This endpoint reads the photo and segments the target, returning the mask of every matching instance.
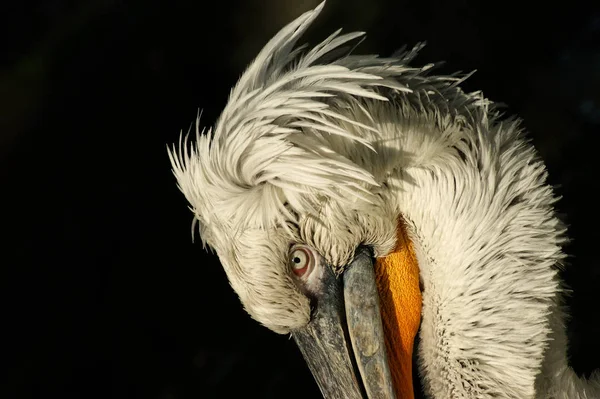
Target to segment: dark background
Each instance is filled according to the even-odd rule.
[[[8,356],[4,356],[9,384],[0,393],[4,398],[226,398],[244,396],[266,398],[318,398],[318,391],[293,342],[258,325],[244,313],[216,258],[190,242],[191,214],[171,175],[166,149],[194,119],[198,108],[204,108],[203,124],[211,125],[224,105],[231,86],[257,51],[279,28],[318,2],[265,0],[230,2],[127,0],[74,2],[65,0],[15,2],[0,7],[0,184],[4,230],[2,269],[6,286],[2,323]],[[570,267],[564,277],[574,292],[568,302],[573,316],[569,324],[571,364],[583,375],[600,366],[598,354],[600,269],[597,259],[597,220],[598,150],[594,143],[600,127],[600,8],[591,1],[550,2],[412,1],[331,1],[307,38],[313,43],[339,27],[370,32],[358,52],[388,54],[402,45],[427,40],[429,44],[415,63],[447,60],[443,72],[479,70],[464,86],[468,90],[483,90],[489,98],[509,105],[508,111],[522,116],[533,140],[549,167],[550,181],[564,197],[557,206],[570,226]]]

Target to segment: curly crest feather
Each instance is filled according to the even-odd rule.
[[[340,29],[309,51],[302,52],[305,46],[294,49],[295,44],[321,11],[323,4],[306,13],[288,25],[269,41],[239,80],[213,130],[201,134],[197,117],[195,145],[189,146],[187,134],[169,153],[177,181],[201,224],[204,239],[216,229],[225,231],[247,227],[265,228],[274,224],[297,223],[296,214],[316,213],[324,198],[333,198],[351,208],[358,206],[357,200],[373,202],[374,188],[378,183],[370,172],[342,154],[339,147],[346,141],[360,143],[372,150],[376,157],[376,141],[381,138],[365,99],[385,102],[418,91],[418,96],[459,90],[455,85],[462,80],[455,76],[427,77],[432,65],[415,68],[407,66],[423,45],[419,44],[410,51],[400,52],[393,58],[344,55],[322,65],[325,59],[350,41],[364,35],[361,31],[340,35]],[[447,96],[466,104],[483,100],[475,96]],[[363,114],[359,117],[348,116],[348,109]],[[337,135],[340,140],[330,138]]]

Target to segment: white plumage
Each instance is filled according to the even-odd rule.
[[[432,75],[430,65],[419,67],[408,66],[421,46],[388,58],[354,55],[338,50],[363,33],[334,34],[313,48],[295,44],[321,11],[323,4],[284,27],[262,50],[233,89],[228,102],[214,128],[201,135],[197,119],[195,144],[188,144],[187,136],[169,153],[178,185],[191,205],[203,242],[216,250],[231,283],[249,314],[274,332],[287,333],[306,324],[310,317],[310,303],[294,282],[285,260],[290,242],[302,242],[315,248],[337,271],[350,260],[358,244],[373,245],[376,257],[388,254],[395,246],[396,218],[404,217],[416,250],[424,290],[419,355],[420,372],[431,398],[502,398],[587,399],[600,398],[600,379],[581,381],[567,365],[563,315],[559,310],[561,288],[557,273],[564,256],[560,246],[564,241],[564,228],[554,214],[555,196],[546,181],[546,168],[524,136],[516,119],[502,119],[494,107],[481,93],[464,93],[459,87],[462,77]]]

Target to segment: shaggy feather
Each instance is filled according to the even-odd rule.
[[[204,244],[215,249],[233,286],[249,315],[274,331],[284,334],[309,323],[311,304],[292,279],[287,260],[289,244],[302,243],[311,246],[340,274],[360,243],[373,246],[376,257],[388,254],[395,247],[396,221],[401,216],[407,221],[417,255],[424,287],[420,353],[420,372],[431,398],[497,398],[590,399],[600,397],[598,378],[589,382],[579,379],[566,363],[566,342],[557,269],[563,259],[564,229],[552,210],[556,199],[546,181],[546,167],[523,136],[517,120],[500,120],[494,105],[478,93],[465,93],[458,87],[465,77],[430,75],[432,65],[408,66],[423,45],[388,58],[339,54],[341,47],[364,35],[359,32],[342,35],[339,30],[311,49],[294,45],[322,10],[323,4],[290,23],[268,42],[233,88],[226,106],[213,129],[201,134],[197,117],[195,144],[189,144],[187,135],[168,153],[178,185],[190,204]]]

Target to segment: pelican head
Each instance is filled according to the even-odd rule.
[[[458,86],[465,77],[432,75],[432,65],[409,66],[421,46],[386,57],[352,55],[345,47],[364,34],[336,32],[312,48],[295,45],[323,8],[322,4],[291,22],[269,41],[240,78],[214,127],[202,132],[197,118],[195,142],[189,143],[187,134],[169,153],[177,183],[189,203],[203,242],[217,253],[233,288],[250,316],[274,332],[293,336],[326,398],[413,398],[412,356],[415,349],[424,389],[433,398],[589,398],[593,396],[560,396],[556,381],[575,381],[564,355],[562,316],[557,305],[560,291],[557,271],[562,259],[563,228],[553,211],[554,194],[546,182],[546,168],[522,133],[517,119],[501,119],[497,110],[481,93],[466,93]],[[413,348],[416,333],[420,336],[418,348]],[[583,392],[578,380],[570,385]]]

